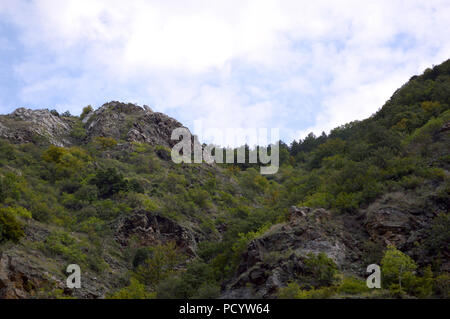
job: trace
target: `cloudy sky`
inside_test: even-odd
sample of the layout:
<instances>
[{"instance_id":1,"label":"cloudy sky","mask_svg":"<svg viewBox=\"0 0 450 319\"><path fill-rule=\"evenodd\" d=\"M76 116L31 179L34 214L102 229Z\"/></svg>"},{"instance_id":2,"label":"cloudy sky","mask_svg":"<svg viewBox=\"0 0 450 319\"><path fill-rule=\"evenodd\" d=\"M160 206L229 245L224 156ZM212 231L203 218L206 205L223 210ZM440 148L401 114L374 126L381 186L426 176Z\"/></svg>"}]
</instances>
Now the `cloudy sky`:
<instances>
[{"instance_id":1,"label":"cloudy sky","mask_svg":"<svg viewBox=\"0 0 450 319\"><path fill-rule=\"evenodd\" d=\"M116 100L150 105L155 111L164 112L192 128L195 120L202 120L205 127L234 128L280 128L281 138L287 142L304 137L310 130L317 134L353 120L366 118L378 110L394 91L413 75L450 58L450 0L310 1L270 1L260 0L188 1L40 0L0 0L0 113L8 113L18 107L58 109L78 114L88 103L97 108L107 101Z\"/></svg>"}]
</instances>

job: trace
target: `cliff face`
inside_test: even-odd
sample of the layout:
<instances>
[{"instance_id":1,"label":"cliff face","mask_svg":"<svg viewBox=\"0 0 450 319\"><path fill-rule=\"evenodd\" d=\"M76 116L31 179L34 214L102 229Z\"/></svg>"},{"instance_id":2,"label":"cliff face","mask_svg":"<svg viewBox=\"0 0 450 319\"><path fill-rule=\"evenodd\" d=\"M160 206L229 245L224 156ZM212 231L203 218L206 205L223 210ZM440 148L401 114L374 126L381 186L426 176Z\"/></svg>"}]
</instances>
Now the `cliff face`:
<instances>
[{"instance_id":1,"label":"cliff face","mask_svg":"<svg viewBox=\"0 0 450 319\"><path fill-rule=\"evenodd\" d=\"M154 112L147 106L142 107L134 104L117 102L108 102L98 109L88 114L83 118L81 127L86 131L85 143L97 137L108 137L129 142L138 142L169 147L177 143L171 140L172 131L176 128L183 127L181 123L162 113ZM22 143L44 141L57 146L70 146L78 143L72 138L75 118L59 115L46 109L34 110L20 108L8 115L0 115L0 137L7 139L15 143Z\"/></svg>"},{"instance_id":2,"label":"cliff face","mask_svg":"<svg viewBox=\"0 0 450 319\"><path fill-rule=\"evenodd\" d=\"M176 143L170 139L173 130L182 126L182 124L162 113L154 112L147 106L142 107L132 104L126 104L118 102L111 102L105 104L93 113L87 115L85 119L88 140L98 136L105 137L111 137L118 140L121 139L131 142L147 143L153 145L158 145L170 147Z\"/></svg>"},{"instance_id":3,"label":"cliff face","mask_svg":"<svg viewBox=\"0 0 450 319\"><path fill-rule=\"evenodd\" d=\"M243 255L235 277L227 285L223 298L274 298L279 289L286 286L292 279L303 275L307 276L308 272L305 266L305 260L309 254L315 254L324 253L334 261L341 271L357 273L362 269L361 249L357 243L364 236L363 231L359 226L350 228L341 218L332 218L332 213L324 209L312 209L308 207L291 207L287 222L274 225L260 237L252 241L248 246Z\"/></svg>"},{"instance_id":4,"label":"cliff face","mask_svg":"<svg viewBox=\"0 0 450 319\"><path fill-rule=\"evenodd\" d=\"M53 115L48 109L32 110L23 108L19 108L9 115L0 115L0 137L10 140L15 143L20 143L35 142L39 139L43 139L57 146L67 146L71 144L69 138L72 127L70 122L58 116Z\"/></svg>"}]
</instances>

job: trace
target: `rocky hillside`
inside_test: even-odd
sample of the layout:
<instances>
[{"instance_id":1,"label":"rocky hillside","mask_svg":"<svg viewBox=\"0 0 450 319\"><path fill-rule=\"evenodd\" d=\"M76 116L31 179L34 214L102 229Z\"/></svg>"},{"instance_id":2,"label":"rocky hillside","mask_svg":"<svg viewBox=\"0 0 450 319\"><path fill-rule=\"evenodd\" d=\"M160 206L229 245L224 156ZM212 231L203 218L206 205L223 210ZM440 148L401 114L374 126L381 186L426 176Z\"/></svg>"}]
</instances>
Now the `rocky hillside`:
<instances>
[{"instance_id":1,"label":"rocky hillside","mask_svg":"<svg viewBox=\"0 0 450 319\"><path fill-rule=\"evenodd\" d=\"M448 298L450 275L450 191L449 178L450 156L450 60L410 79L376 114L366 120L349 123L317 137L312 134L289 145L280 142L280 171L272 176L262 176L253 164L229 165L175 164L170 160L171 134L181 123L148 107L111 101L96 110L87 106L79 117L47 110L16 109L12 114L0 116L0 298L364 298L394 297L423 298ZM383 274L382 289L368 290L365 284L366 266L373 263L381 265ZM82 289L68 289L65 284L67 265L79 264L82 271ZM400 276L404 285L398 285Z\"/></svg>"},{"instance_id":2,"label":"rocky hillside","mask_svg":"<svg viewBox=\"0 0 450 319\"><path fill-rule=\"evenodd\" d=\"M172 132L175 128L182 127L181 123L162 113L154 112L147 106L140 107L134 104L127 104L113 101L105 104L95 111L90 108L86 109L81 120L81 125L71 116L61 116L55 111L51 111L47 109L35 110L20 108L8 115L0 116L0 137L7 139L15 143L33 143L40 139L57 146L70 146L80 142L84 143L97 137L107 137L130 142L137 142L170 147L174 142L170 138ZM81 140L75 140L80 130L85 130Z\"/></svg>"}]
</instances>

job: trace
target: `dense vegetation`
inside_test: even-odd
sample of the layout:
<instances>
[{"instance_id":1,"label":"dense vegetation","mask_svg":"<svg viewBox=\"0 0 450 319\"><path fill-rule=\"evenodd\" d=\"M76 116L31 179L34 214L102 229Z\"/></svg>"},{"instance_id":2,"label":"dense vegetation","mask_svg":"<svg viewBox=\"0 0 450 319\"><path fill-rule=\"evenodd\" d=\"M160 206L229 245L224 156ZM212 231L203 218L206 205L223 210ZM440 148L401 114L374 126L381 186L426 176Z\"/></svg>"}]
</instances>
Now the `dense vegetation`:
<instances>
[{"instance_id":1,"label":"dense vegetation","mask_svg":"<svg viewBox=\"0 0 450 319\"><path fill-rule=\"evenodd\" d=\"M79 140L78 146L66 148L49 145L44 142L13 144L5 140L0 141L0 241L4 246L21 240L21 244L40 251L47 256L77 263L100 275L109 267L104 257L108 253L119 255L128 265L129 271L108 296L114 298L213 298L219 296L223 283L235 274L243 252L249 242L263 233L272 225L286 220L288 206L324 207L341 216L356 214L386 193L401 191L414 191L424 208L431 203L441 211L440 217L427 230L426 240L417 243L422 254L447 257L450 238L450 222L448 212L450 204L448 171L450 163L448 140L436 138L444 124L450 122L450 60L412 78L374 115L366 120L349 123L317 137L312 134L290 145L280 144L281 169L275 176L262 176L253 165L222 165L219 169L199 164L176 165L166 160L169 150L163 147L98 137L86 143L82 120L89 108L79 117L62 114L77 123L72 137ZM193 228L199 239L197 257L182 255L173 243L150 247L131 245L125 250L106 242L112 236L111 223L120 217L139 210L151 211ZM447 297L449 275L442 271L439 263L422 264L392 247L386 247L380 254L385 286L384 296ZM300 298L329 297L339 295L371 295L362 279L341 275L331 259L324 255L310 255L309 262L310 276L294 281L279 293L279 297ZM39 243L29 241L25 235L26 225L32 221L46 226L51 234ZM399 285L398 263L404 266L403 285Z\"/></svg>"}]
</instances>

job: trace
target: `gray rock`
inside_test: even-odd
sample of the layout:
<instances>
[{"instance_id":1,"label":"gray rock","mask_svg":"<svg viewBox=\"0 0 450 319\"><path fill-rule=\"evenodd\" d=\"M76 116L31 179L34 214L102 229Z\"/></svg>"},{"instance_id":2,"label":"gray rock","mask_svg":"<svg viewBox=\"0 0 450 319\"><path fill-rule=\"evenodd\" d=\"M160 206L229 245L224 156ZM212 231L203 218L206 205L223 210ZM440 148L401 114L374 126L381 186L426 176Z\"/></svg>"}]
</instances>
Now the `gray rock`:
<instances>
[{"instance_id":1,"label":"gray rock","mask_svg":"<svg viewBox=\"0 0 450 319\"><path fill-rule=\"evenodd\" d=\"M111 226L115 229L115 239L123 246L128 246L128 241L132 236L137 237L141 246L151 246L170 242L174 242L181 251L190 256L194 256L197 246L194 234L190 230L174 221L165 217L145 211L140 211L132 215L120 219Z\"/></svg>"},{"instance_id":2,"label":"gray rock","mask_svg":"<svg viewBox=\"0 0 450 319\"><path fill-rule=\"evenodd\" d=\"M0 137L8 139L16 143L21 143L34 142L37 137L47 140L48 142L57 146L66 146L71 145L69 137L72 129L70 123L62 118L54 115L47 109L32 110L23 108L17 108L12 114L0 116Z\"/></svg>"},{"instance_id":3,"label":"gray rock","mask_svg":"<svg viewBox=\"0 0 450 319\"><path fill-rule=\"evenodd\" d=\"M278 289L287 285L289 281L294 279L298 273L302 273L304 268L303 261L309 253L317 254L324 253L336 263L338 267L342 270L357 266L349 258L349 252L358 248L352 246L351 241L341 221L335 221L335 225L331 223L329 216L330 212L323 209L313 209L306 207L297 208L291 206L288 222L272 226L265 234L249 243L247 248L243 255L235 277L226 286L223 297L233 298L237 296L247 295L251 290L253 298L275 298ZM252 289L248 290L249 285Z\"/></svg>"}]
</instances>

